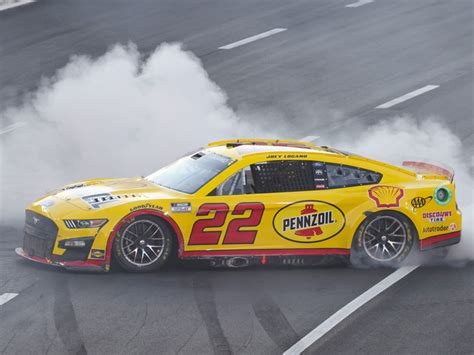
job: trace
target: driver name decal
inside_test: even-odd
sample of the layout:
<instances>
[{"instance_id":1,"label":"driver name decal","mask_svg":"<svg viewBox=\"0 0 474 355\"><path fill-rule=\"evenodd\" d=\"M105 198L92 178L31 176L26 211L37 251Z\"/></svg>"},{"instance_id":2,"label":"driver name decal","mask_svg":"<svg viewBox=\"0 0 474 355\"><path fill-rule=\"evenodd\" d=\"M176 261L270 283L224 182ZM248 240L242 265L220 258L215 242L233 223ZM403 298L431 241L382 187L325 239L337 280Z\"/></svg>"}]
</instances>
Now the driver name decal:
<instances>
[{"instance_id":1,"label":"driver name decal","mask_svg":"<svg viewBox=\"0 0 474 355\"><path fill-rule=\"evenodd\" d=\"M344 228L345 222L345 217L343 213L337 206L321 201L301 201L289 205L278 211L273 220L273 226L276 232L283 238L296 242L307 243L320 242L336 236Z\"/></svg>"}]
</instances>

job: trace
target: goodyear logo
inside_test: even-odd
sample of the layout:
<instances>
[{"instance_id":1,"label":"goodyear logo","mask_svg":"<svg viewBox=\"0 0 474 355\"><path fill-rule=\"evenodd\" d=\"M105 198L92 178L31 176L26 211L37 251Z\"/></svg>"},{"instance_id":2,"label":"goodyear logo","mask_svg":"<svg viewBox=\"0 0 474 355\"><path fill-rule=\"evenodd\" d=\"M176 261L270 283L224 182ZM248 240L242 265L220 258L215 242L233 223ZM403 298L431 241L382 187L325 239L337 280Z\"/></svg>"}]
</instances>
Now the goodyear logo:
<instances>
[{"instance_id":1,"label":"goodyear logo","mask_svg":"<svg viewBox=\"0 0 474 355\"><path fill-rule=\"evenodd\" d=\"M303 201L294 203L287 206L278 211L273 220L273 226L275 230L281 237L294 242L307 243L319 242L333 237L339 233L344 228L345 222L345 218L343 213L337 206L321 201L315 201Z\"/></svg>"}]
</instances>

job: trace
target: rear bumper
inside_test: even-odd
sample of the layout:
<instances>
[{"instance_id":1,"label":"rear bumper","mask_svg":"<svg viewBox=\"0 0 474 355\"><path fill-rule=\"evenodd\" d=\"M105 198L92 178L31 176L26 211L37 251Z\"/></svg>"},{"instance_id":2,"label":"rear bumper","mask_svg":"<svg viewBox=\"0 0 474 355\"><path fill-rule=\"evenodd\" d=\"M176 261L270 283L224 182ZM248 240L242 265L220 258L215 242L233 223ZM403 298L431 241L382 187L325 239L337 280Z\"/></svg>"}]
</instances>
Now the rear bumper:
<instances>
[{"instance_id":1,"label":"rear bumper","mask_svg":"<svg viewBox=\"0 0 474 355\"><path fill-rule=\"evenodd\" d=\"M72 261L61 261L57 259L61 257L53 254L51 258L36 256L29 255L20 247L15 249L15 253L20 256L31 261L47 265L63 267L69 270L83 271L98 272L105 272L109 271L109 266L105 261L99 260Z\"/></svg>"},{"instance_id":2,"label":"rear bumper","mask_svg":"<svg viewBox=\"0 0 474 355\"><path fill-rule=\"evenodd\" d=\"M430 237L420 241L420 250L425 251L423 250L428 250L440 247L443 247L453 245L459 243L461 238L461 231L458 231L450 233Z\"/></svg>"}]
</instances>

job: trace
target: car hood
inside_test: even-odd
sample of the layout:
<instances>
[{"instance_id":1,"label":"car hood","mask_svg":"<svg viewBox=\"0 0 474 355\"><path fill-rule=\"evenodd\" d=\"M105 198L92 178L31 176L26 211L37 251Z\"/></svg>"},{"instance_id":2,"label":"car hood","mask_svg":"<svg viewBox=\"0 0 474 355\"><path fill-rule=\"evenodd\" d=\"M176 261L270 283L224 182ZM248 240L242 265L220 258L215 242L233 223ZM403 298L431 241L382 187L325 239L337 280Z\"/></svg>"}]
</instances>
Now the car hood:
<instances>
[{"instance_id":1,"label":"car hood","mask_svg":"<svg viewBox=\"0 0 474 355\"><path fill-rule=\"evenodd\" d=\"M100 179L83 181L68 185L51 192L34 203L43 206L50 204L50 212L54 213L54 206L61 202L65 202L70 205L83 210L92 210L108 208L118 204L129 203L135 201L141 201L163 199L178 198L181 193L161 187L143 178L128 178L124 179Z\"/></svg>"}]
</instances>

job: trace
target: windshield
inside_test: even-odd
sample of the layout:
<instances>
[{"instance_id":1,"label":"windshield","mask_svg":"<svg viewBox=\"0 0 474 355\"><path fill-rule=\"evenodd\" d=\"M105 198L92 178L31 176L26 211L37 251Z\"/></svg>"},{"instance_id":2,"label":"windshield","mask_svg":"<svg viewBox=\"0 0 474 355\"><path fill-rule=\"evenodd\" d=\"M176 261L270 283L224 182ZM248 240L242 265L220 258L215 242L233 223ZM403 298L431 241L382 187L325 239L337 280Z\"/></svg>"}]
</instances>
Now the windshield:
<instances>
[{"instance_id":1,"label":"windshield","mask_svg":"<svg viewBox=\"0 0 474 355\"><path fill-rule=\"evenodd\" d=\"M233 162L231 158L213 153L206 153L200 152L191 156L185 157L166 167L161 169L145 178L161 186L182 192L191 194L197 191L209 181L229 166Z\"/></svg>"}]
</instances>

